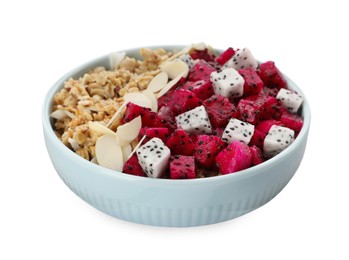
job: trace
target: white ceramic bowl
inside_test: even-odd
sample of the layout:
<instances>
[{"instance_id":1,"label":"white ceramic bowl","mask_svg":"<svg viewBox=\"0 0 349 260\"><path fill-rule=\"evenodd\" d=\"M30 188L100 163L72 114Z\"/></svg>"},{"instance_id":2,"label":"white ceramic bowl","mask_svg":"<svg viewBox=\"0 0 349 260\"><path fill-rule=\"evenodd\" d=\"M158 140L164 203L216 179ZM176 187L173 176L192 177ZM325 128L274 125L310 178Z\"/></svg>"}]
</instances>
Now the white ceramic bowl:
<instances>
[{"instance_id":1,"label":"white ceramic bowl","mask_svg":"<svg viewBox=\"0 0 349 260\"><path fill-rule=\"evenodd\" d=\"M291 179L300 165L306 146L310 123L310 110L306 97L302 109L304 120L303 128L294 142L280 154L261 164L242 171L226 175L200 179L182 180L157 179L134 176L113 171L94 164L80 157L70 150L58 139L54 133L49 115L51 111L53 96L63 87L63 83L71 77L76 78L93 68L99 66L109 67L109 55L92 60L69 72L57 81L48 92L44 101L42 113L44 136L48 152L55 168L60 177L71 190L85 201L97 209L110 215L123 220L149 225L179 227L206 225L232 219L247 213L267 203L279 193ZM303 92L285 75L290 89L295 90L304 97ZM127 55L139 58L138 49L126 50ZM166 49L181 49L185 46L160 46Z\"/></svg>"}]
</instances>

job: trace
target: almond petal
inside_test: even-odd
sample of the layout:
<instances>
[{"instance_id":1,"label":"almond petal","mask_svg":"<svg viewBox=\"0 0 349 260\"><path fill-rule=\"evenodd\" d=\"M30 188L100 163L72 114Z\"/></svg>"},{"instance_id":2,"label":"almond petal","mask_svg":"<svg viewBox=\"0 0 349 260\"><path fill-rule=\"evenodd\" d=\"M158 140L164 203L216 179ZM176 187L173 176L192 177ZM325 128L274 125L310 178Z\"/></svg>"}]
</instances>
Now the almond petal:
<instances>
[{"instance_id":1,"label":"almond petal","mask_svg":"<svg viewBox=\"0 0 349 260\"><path fill-rule=\"evenodd\" d=\"M93 121L89 121L88 124L89 128L100 133L105 134L110 134L115 136L116 133L104 125L99 122Z\"/></svg>"},{"instance_id":2,"label":"almond petal","mask_svg":"<svg viewBox=\"0 0 349 260\"><path fill-rule=\"evenodd\" d=\"M152 105L151 109L153 112L157 112L158 110L158 104L157 99L153 92L149 91L150 90L146 90L141 93L145 95L152 101Z\"/></svg>"},{"instance_id":3,"label":"almond petal","mask_svg":"<svg viewBox=\"0 0 349 260\"><path fill-rule=\"evenodd\" d=\"M167 84L168 80L168 76L166 72L161 72L153 78L148 85L147 90L151 91L151 92L155 93L159 91Z\"/></svg>"},{"instance_id":4,"label":"almond petal","mask_svg":"<svg viewBox=\"0 0 349 260\"><path fill-rule=\"evenodd\" d=\"M123 163L124 163L128 160L129 156L131 153L132 152L132 148L130 144L127 145L123 147L122 146L123 159Z\"/></svg>"},{"instance_id":5,"label":"almond petal","mask_svg":"<svg viewBox=\"0 0 349 260\"><path fill-rule=\"evenodd\" d=\"M124 97L125 102L131 102L137 105L148 108L152 109L152 102L146 95L136 92L138 93L127 93Z\"/></svg>"},{"instance_id":6,"label":"almond petal","mask_svg":"<svg viewBox=\"0 0 349 260\"><path fill-rule=\"evenodd\" d=\"M128 102L124 102L115 113L106 125L106 127L109 127L114 121L121 113L123 109L124 109Z\"/></svg>"},{"instance_id":7,"label":"almond petal","mask_svg":"<svg viewBox=\"0 0 349 260\"><path fill-rule=\"evenodd\" d=\"M142 126L141 116L138 116L129 122L125 124L119 126L116 133L121 143L124 142L130 143L137 137Z\"/></svg>"},{"instance_id":8,"label":"almond petal","mask_svg":"<svg viewBox=\"0 0 349 260\"><path fill-rule=\"evenodd\" d=\"M183 76L184 78L185 72L183 72L183 73L179 75L175 78L166 84L166 86L158 93L157 98L161 97L163 95L171 89Z\"/></svg>"},{"instance_id":9,"label":"almond petal","mask_svg":"<svg viewBox=\"0 0 349 260\"><path fill-rule=\"evenodd\" d=\"M113 69L114 69L120 65L121 61L125 58L126 54L126 52L112 52L112 54L111 52L109 56L110 68Z\"/></svg>"},{"instance_id":10,"label":"almond petal","mask_svg":"<svg viewBox=\"0 0 349 260\"><path fill-rule=\"evenodd\" d=\"M111 135L107 134L98 138L96 144L95 148L96 152L96 157L99 165L100 165L109 169L115 170L121 172L123 167L123 157L122 150L120 146L117 142L114 135Z\"/></svg>"},{"instance_id":11,"label":"almond petal","mask_svg":"<svg viewBox=\"0 0 349 260\"><path fill-rule=\"evenodd\" d=\"M168 62L162 65L161 69L162 71L167 73L169 78L172 79L176 78L179 75L184 73L184 77L186 77L188 74L189 70L188 66L185 62L180 59L175 59L175 60Z\"/></svg>"},{"instance_id":12,"label":"almond petal","mask_svg":"<svg viewBox=\"0 0 349 260\"><path fill-rule=\"evenodd\" d=\"M63 110L59 110L59 109L55 111L50 114L50 117L55 118L53 119L61 120L67 117L68 116L66 112Z\"/></svg>"},{"instance_id":13,"label":"almond petal","mask_svg":"<svg viewBox=\"0 0 349 260\"><path fill-rule=\"evenodd\" d=\"M129 155L128 159L132 157L132 156L137 150L143 142L147 136L145 134L142 138L134 148L130 155Z\"/></svg>"}]
</instances>

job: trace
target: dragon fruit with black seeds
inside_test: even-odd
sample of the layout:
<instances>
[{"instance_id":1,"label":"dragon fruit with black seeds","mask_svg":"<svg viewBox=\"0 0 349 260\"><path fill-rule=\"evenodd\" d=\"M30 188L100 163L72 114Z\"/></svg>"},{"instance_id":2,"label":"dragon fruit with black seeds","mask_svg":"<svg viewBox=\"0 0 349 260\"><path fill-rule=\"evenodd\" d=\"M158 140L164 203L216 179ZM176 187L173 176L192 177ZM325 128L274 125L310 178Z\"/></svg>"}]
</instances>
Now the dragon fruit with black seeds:
<instances>
[{"instance_id":1,"label":"dragon fruit with black seeds","mask_svg":"<svg viewBox=\"0 0 349 260\"><path fill-rule=\"evenodd\" d=\"M129 147L135 147L135 141L143 139L142 143L138 143L134 153L125 163L123 169L124 173L133 175L158 178L187 179L216 176L222 174L228 174L261 164L278 154L291 145L303 127L303 119L301 114L304 98L288 88L286 79L273 62L269 61L259 64L247 48L237 49L230 47L216 56L203 45L198 45L189 52L182 51L178 57L188 65L188 73L163 87L167 91L162 91L157 100L157 109L152 110L129 102L121 119L121 124L127 123L141 115L142 124L138 137ZM153 91L156 98L157 92Z\"/></svg>"},{"instance_id":2,"label":"dragon fruit with black seeds","mask_svg":"<svg viewBox=\"0 0 349 260\"><path fill-rule=\"evenodd\" d=\"M275 63L271 61L270 61L260 64L259 71L259 73L260 77L264 83L264 85L270 88L276 88L278 89L283 88L287 88L287 83L281 72L279 70L275 65Z\"/></svg>"},{"instance_id":3,"label":"dragon fruit with black seeds","mask_svg":"<svg viewBox=\"0 0 349 260\"><path fill-rule=\"evenodd\" d=\"M244 80L242 76L235 69L231 68L227 68L219 72L212 72L210 76L210 79L212 83L213 87L214 93L217 94L227 97L232 97L236 98L237 97L241 97L243 94L244 84Z\"/></svg>"},{"instance_id":4,"label":"dragon fruit with black seeds","mask_svg":"<svg viewBox=\"0 0 349 260\"><path fill-rule=\"evenodd\" d=\"M144 137L142 136L146 136L146 139L145 137L144 142L148 142L151 139L155 137L159 138L165 143L169 137L169 132L168 128L164 127L149 127L144 128L141 128L138 137L138 141L139 141Z\"/></svg>"},{"instance_id":5,"label":"dragon fruit with black seeds","mask_svg":"<svg viewBox=\"0 0 349 260\"><path fill-rule=\"evenodd\" d=\"M244 49L240 49L235 52L234 56L225 63L222 67L225 68L233 68L237 70L243 69L246 68L253 68L255 71L258 67L258 63L254 57L253 56L251 52L248 48L242 48Z\"/></svg>"},{"instance_id":6,"label":"dragon fruit with black seeds","mask_svg":"<svg viewBox=\"0 0 349 260\"><path fill-rule=\"evenodd\" d=\"M195 61L192 59L190 55L186 54L183 55L179 57L179 58L187 64L190 70L195 64Z\"/></svg>"},{"instance_id":7,"label":"dragon fruit with black seeds","mask_svg":"<svg viewBox=\"0 0 349 260\"><path fill-rule=\"evenodd\" d=\"M254 133L254 125L239 120L232 117L224 130L222 137L222 140L230 144L234 141L240 141L246 144L248 144L250 141Z\"/></svg>"},{"instance_id":8,"label":"dragon fruit with black seeds","mask_svg":"<svg viewBox=\"0 0 349 260\"><path fill-rule=\"evenodd\" d=\"M220 65L222 66L223 65L230 59L231 59L234 54L235 54L235 50L232 48L230 47L223 52L216 58L216 62Z\"/></svg>"},{"instance_id":9,"label":"dragon fruit with black seeds","mask_svg":"<svg viewBox=\"0 0 349 260\"><path fill-rule=\"evenodd\" d=\"M212 127L208 116L204 106L202 105L200 106L195 108L191 110L181 114L177 116L176 117L177 126L180 127L190 134L210 134L212 131Z\"/></svg>"},{"instance_id":10,"label":"dragon fruit with black seeds","mask_svg":"<svg viewBox=\"0 0 349 260\"><path fill-rule=\"evenodd\" d=\"M218 136L206 135L199 135L196 144L194 155L196 161L199 165L208 169L212 168L215 164L215 159L217 155L222 149L226 147L226 145Z\"/></svg>"},{"instance_id":11,"label":"dragon fruit with black seeds","mask_svg":"<svg viewBox=\"0 0 349 260\"><path fill-rule=\"evenodd\" d=\"M205 61L203 60L199 60L189 71L189 73L187 79L189 81L194 81L203 80L208 81L210 80L210 76L212 72L216 71L216 69L215 69Z\"/></svg>"},{"instance_id":12,"label":"dragon fruit with black seeds","mask_svg":"<svg viewBox=\"0 0 349 260\"><path fill-rule=\"evenodd\" d=\"M173 133L167 141L166 146L171 150L171 154L174 155L188 155L188 156L193 154L195 148L195 144L186 132L182 129L178 128Z\"/></svg>"},{"instance_id":13,"label":"dragon fruit with black seeds","mask_svg":"<svg viewBox=\"0 0 349 260\"><path fill-rule=\"evenodd\" d=\"M242 142L238 141L233 141L229 146L224 149L217 155L216 160L217 167L219 168L220 173L225 174L233 173L250 167L252 163L252 154L250 150L249 146Z\"/></svg>"},{"instance_id":14,"label":"dragon fruit with black seeds","mask_svg":"<svg viewBox=\"0 0 349 260\"><path fill-rule=\"evenodd\" d=\"M193 92L200 100L205 100L209 98L214 94L212 85L210 81L200 80L199 81L191 82L189 81L187 82L181 86L182 89L186 89Z\"/></svg>"},{"instance_id":15,"label":"dragon fruit with black seeds","mask_svg":"<svg viewBox=\"0 0 349 260\"><path fill-rule=\"evenodd\" d=\"M126 161L123 167L123 168L122 172L125 173L137 176L141 176L145 177L147 176L144 172L140 164L139 163L138 158L136 154L135 154L132 156Z\"/></svg>"},{"instance_id":16,"label":"dragon fruit with black seeds","mask_svg":"<svg viewBox=\"0 0 349 260\"><path fill-rule=\"evenodd\" d=\"M281 101L282 105L291 113L297 113L304 100L302 96L290 90L286 89L280 89L276 97L277 99Z\"/></svg>"},{"instance_id":17,"label":"dragon fruit with black seeds","mask_svg":"<svg viewBox=\"0 0 349 260\"><path fill-rule=\"evenodd\" d=\"M196 95L192 92L188 90L184 89L176 89L172 94L171 99L164 105L168 107L177 115L192 109L200 105L200 101Z\"/></svg>"},{"instance_id":18,"label":"dragon fruit with black seeds","mask_svg":"<svg viewBox=\"0 0 349 260\"><path fill-rule=\"evenodd\" d=\"M211 123L214 128L219 128L224 127L228 124L229 119L233 117L236 118L240 115L235 105L230 102L229 99L223 96L219 95L213 95L213 96L206 100L205 100L203 104L205 107Z\"/></svg>"},{"instance_id":19,"label":"dragon fruit with black seeds","mask_svg":"<svg viewBox=\"0 0 349 260\"><path fill-rule=\"evenodd\" d=\"M244 91L243 89L244 96L254 95L259 93L262 90L263 86L263 82L257 73L253 68L244 68L246 69L242 69L238 70L238 73L243 77L245 82L244 85Z\"/></svg>"},{"instance_id":20,"label":"dragon fruit with black seeds","mask_svg":"<svg viewBox=\"0 0 349 260\"><path fill-rule=\"evenodd\" d=\"M263 151L264 149L264 155L268 158L273 157L281 152L286 148L294 141L294 137L295 135L294 131L286 127L279 126L275 125L273 125L268 132L264 140Z\"/></svg>"},{"instance_id":21,"label":"dragon fruit with black seeds","mask_svg":"<svg viewBox=\"0 0 349 260\"><path fill-rule=\"evenodd\" d=\"M170 178L173 179L191 179L196 178L196 167L194 157L192 156L174 155L176 156L171 156L170 161Z\"/></svg>"},{"instance_id":22,"label":"dragon fruit with black seeds","mask_svg":"<svg viewBox=\"0 0 349 260\"><path fill-rule=\"evenodd\" d=\"M163 143L161 139L155 137L150 140L146 143L137 149L137 155L139 163L143 170L147 175L148 177L159 178L165 172L168 167L168 163L170 158L171 153L169 148Z\"/></svg>"}]
</instances>

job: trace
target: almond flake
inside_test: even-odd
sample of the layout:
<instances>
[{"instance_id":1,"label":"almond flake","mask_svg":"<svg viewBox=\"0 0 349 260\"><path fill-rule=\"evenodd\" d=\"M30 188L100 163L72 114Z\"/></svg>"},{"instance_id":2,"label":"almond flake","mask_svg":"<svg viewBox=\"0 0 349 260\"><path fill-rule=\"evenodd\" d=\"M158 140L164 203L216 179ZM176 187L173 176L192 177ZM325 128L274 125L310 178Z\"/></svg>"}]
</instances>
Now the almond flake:
<instances>
[{"instance_id":1,"label":"almond flake","mask_svg":"<svg viewBox=\"0 0 349 260\"><path fill-rule=\"evenodd\" d=\"M125 94L124 98L125 102L131 102L142 107L149 108L151 109L152 107L152 102L147 96L143 94L138 92L133 92L135 93L129 93Z\"/></svg>"},{"instance_id":2,"label":"almond flake","mask_svg":"<svg viewBox=\"0 0 349 260\"><path fill-rule=\"evenodd\" d=\"M141 116L138 116L129 122L119 126L116 133L118 140L121 145L130 143L137 137L142 126Z\"/></svg>"},{"instance_id":3,"label":"almond flake","mask_svg":"<svg viewBox=\"0 0 349 260\"><path fill-rule=\"evenodd\" d=\"M150 90L146 90L141 93L143 94L149 98L152 102L152 106L151 109L153 112L157 112L158 110L158 102L156 97L153 92L149 91Z\"/></svg>"},{"instance_id":4,"label":"almond flake","mask_svg":"<svg viewBox=\"0 0 349 260\"><path fill-rule=\"evenodd\" d=\"M123 162L123 157L122 150L120 146L117 142L115 137L116 136L107 134L98 138L95 146L96 156L99 165L100 165L107 168L118 171L122 172Z\"/></svg>"},{"instance_id":5,"label":"almond flake","mask_svg":"<svg viewBox=\"0 0 349 260\"><path fill-rule=\"evenodd\" d=\"M168 76L166 72L161 72L153 78L148 85L147 90L151 91L151 92L155 93L159 91L167 84L168 80Z\"/></svg>"},{"instance_id":6,"label":"almond flake","mask_svg":"<svg viewBox=\"0 0 349 260\"><path fill-rule=\"evenodd\" d=\"M111 119L110 119L106 125L106 127L109 127L114 121L121 113L123 109L124 109L128 102L124 102L114 114Z\"/></svg>"},{"instance_id":7,"label":"almond flake","mask_svg":"<svg viewBox=\"0 0 349 260\"><path fill-rule=\"evenodd\" d=\"M175 60L167 62L161 66L161 69L162 71L167 73L169 78L172 79L176 78L179 75L184 73L184 77L186 77L188 75L189 69L188 65L183 61L180 59L175 59Z\"/></svg>"},{"instance_id":8,"label":"almond flake","mask_svg":"<svg viewBox=\"0 0 349 260\"><path fill-rule=\"evenodd\" d=\"M119 66L122 61L125 57L126 56L126 52L112 52L112 54L111 52L109 56L110 68L113 69L114 69Z\"/></svg>"},{"instance_id":9,"label":"almond flake","mask_svg":"<svg viewBox=\"0 0 349 260\"><path fill-rule=\"evenodd\" d=\"M50 116L51 117L58 120L62 120L68 116L66 112L67 111L62 110L58 109L60 110L57 110L51 113Z\"/></svg>"},{"instance_id":10,"label":"almond flake","mask_svg":"<svg viewBox=\"0 0 349 260\"><path fill-rule=\"evenodd\" d=\"M166 84L166 86L158 93L157 98L161 97L162 96L172 88L183 76L184 78L185 72L183 72L183 73L179 75L175 78Z\"/></svg>"},{"instance_id":11,"label":"almond flake","mask_svg":"<svg viewBox=\"0 0 349 260\"><path fill-rule=\"evenodd\" d=\"M132 152L132 148L130 144L127 145L123 147L122 146L123 159L123 163L124 163L128 160L129 156Z\"/></svg>"},{"instance_id":12,"label":"almond flake","mask_svg":"<svg viewBox=\"0 0 349 260\"><path fill-rule=\"evenodd\" d=\"M129 156L128 159L132 157L132 156L137 150L141 145L147 136L145 134L135 147Z\"/></svg>"},{"instance_id":13,"label":"almond flake","mask_svg":"<svg viewBox=\"0 0 349 260\"><path fill-rule=\"evenodd\" d=\"M106 126L101 123L103 122L89 121L88 124L89 128L95 131L99 132L103 134L110 134L115 136L116 134L115 132L110 129Z\"/></svg>"}]
</instances>

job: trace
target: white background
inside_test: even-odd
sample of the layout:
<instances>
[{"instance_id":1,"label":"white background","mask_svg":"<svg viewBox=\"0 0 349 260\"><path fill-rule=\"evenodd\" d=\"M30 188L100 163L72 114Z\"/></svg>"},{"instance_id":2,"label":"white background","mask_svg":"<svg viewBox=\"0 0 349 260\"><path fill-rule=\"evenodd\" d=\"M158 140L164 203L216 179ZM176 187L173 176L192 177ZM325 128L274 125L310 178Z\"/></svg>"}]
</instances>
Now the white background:
<instances>
[{"instance_id":1,"label":"white background","mask_svg":"<svg viewBox=\"0 0 349 260\"><path fill-rule=\"evenodd\" d=\"M348 259L349 206L348 131L345 126L348 120L348 62L349 54L348 27L349 21L345 1L208 1L131 1L30 1L2 1L0 5L0 108L1 113L0 142L1 155L0 168L0 259L138 259L142 258L167 259L318 259ZM306 154L299 170L285 189L272 201L256 211L228 222L202 227L180 229L150 227L126 222L106 216L88 205L71 192L58 177L46 153L41 126L41 105L45 94L53 83L67 71L95 57L114 51L131 47L166 44L188 44L203 41L218 48L248 46L259 60L272 60L302 88L309 100L312 111L312 121Z\"/></svg>"}]
</instances>

